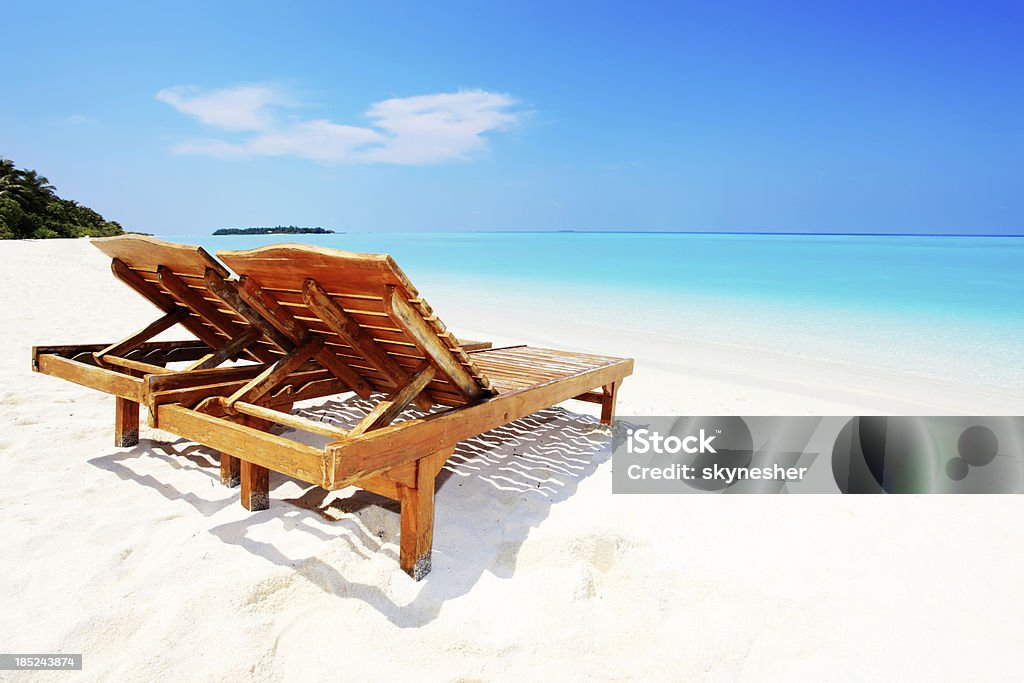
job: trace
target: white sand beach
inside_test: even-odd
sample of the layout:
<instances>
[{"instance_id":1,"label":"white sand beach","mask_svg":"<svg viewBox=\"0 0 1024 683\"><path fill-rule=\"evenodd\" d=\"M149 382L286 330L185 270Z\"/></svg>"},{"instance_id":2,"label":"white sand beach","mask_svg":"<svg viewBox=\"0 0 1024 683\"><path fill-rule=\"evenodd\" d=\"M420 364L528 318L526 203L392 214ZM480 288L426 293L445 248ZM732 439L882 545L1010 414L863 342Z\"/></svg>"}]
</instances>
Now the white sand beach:
<instances>
[{"instance_id":1,"label":"white sand beach","mask_svg":"<svg viewBox=\"0 0 1024 683\"><path fill-rule=\"evenodd\" d=\"M588 404L565 404L461 445L439 479L432 574L415 583L397 568L399 517L395 505L362 491L329 492L272 473L270 510L250 514L238 504L238 491L221 487L213 452L144 426L141 443L129 449L112 446L113 398L30 370L31 345L111 342L152 321L154 308L112 277L107 259L83 239L0 243L0 290L3 302L0 365L0 540L0 652L84 653L84 671L2 675L3 680L479 680L542 678L866 681L885 680L1012 680L1020 677L1016 654L1024 617L1019 578L1024 572L1019 498L1012 496L612 496L607 433ZM608 324L571 325L538 311L482 310L448 287L419 284L437 312L461 336L634 357L637 372L622 385L619 414L1021 414L1022 396L972 384L828 362L645 334ZM341 398L301 409L353 417L362 404Z\"/></svg>"}]
</instances>

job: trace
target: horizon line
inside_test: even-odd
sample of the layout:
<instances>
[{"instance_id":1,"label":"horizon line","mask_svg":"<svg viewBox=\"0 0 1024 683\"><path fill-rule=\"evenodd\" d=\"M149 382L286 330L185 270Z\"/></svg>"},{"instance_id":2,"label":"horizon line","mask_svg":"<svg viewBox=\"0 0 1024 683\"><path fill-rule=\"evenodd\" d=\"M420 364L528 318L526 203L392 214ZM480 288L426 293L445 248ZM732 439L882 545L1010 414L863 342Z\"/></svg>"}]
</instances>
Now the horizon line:
<instances>
[{"instance_id":1,"label":"horizon line","mask_svg":"<svg viewBox=\"0 0 1024 683\"><path fill-rule=\"evenodd\" d=\"M697 230L693 231L661 230L587 230L560 229L556 230L477 230L464 232L484 232L575 233L656 234L732 235L766 235L789 236L897 236L920 237L1024 237L1024 233L919 233L897 232L811 232L789 231L721 231Z\"/></svg>"},{"instance_id":2,"label":"horizon line","mask_svg":"<svg viewBox=\"0 0 1024 683\"><path fill-rule=\"evenodd\" d=\"M498 234L507 233L520 234L524 233L535 234L666 234L693 235L754 235L777 236L852 236L875 237L979 237L1002 238L1024 238L1024 233L940 233L884 232L811 232L789 231L746 231L628 230L624 229L606 230L552 229L512 229L508 230L496 229L452 230L339 230L327 234L390 234L443 233L450 234L469 233ZM212 232L181 233L169 232L159 234L174 235L209 235L213 237Z\"/></svg>"}]
</instances>

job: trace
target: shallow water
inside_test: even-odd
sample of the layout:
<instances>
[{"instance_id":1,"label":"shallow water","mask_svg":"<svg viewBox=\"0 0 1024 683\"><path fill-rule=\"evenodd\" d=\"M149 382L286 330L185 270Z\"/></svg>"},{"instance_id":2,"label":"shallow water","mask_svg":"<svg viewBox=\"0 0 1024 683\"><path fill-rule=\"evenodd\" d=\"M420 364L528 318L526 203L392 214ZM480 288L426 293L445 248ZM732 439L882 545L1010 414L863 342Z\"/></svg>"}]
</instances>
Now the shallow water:
<instances>
[{"instance_id":1,"label":"shallow water","mask_svg":"<svg viewBox=\"0 0 1024 683\"><path fill-rule=\"evenodd\" d=\"M628 233L521 233L355 233L328 235L212 236L169 236L176 241L199 243L210 250L250 248L282 241L302 242L355 251L390 253L429 299L437 287L457 292L463 303L482 306L494 301L513 309L540 310L560 320L597 323L610 321L658 335L752 347L839 362L861 364L1024 392L1024 237L978 237Z\"/></svg>"}]
</instances>

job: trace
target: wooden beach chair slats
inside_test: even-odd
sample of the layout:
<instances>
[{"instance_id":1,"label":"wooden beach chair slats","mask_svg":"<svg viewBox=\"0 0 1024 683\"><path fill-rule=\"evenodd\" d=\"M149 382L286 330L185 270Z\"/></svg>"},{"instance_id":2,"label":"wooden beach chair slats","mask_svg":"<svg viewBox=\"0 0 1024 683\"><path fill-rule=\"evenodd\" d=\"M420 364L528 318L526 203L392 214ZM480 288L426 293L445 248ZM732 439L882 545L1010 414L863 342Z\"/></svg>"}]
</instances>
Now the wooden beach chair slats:
<instances>
[{"instance_id":1,"label":"wooden beach chair slats","mask_svg":"<svg viewBox=\"0 0 1024 683\"><path fill-rule=\"evenodd\" d=\"M417 295L415 288L391 257L385 254L365 254L300 244L280 244L251 250L218 252L218 257L239 276L246 275L269 287L301 293L303 281L311 277L332 294L338 292L381 297L388 285L402 287L413 296ZM239 261L246 261L246 269L242 271L235 267Z\"/></svg>"},{"instance_id":2,"label":"wooden beach chair slats","mask_svg":"<svg viewBox=\"0 0 1024 683\"><path fill-rule=\"evenodd\" d=\"M515 348L489 350L473 354L478 365L486 372L501 393L558 379L572 373L585 372L604 363L617 363L622 359L590 354L562 352L530 347L513 347Z\"/></svg>"},{"instance_id":3,"label":"wooden beach chair slats","mask_svg":"<svg viewBox=\"0 0 1024 683\"><path fill-rule=\"evenodd\" d=\"M289 350L294 346L294 341L290 339L269 322L260 312L252 308L247 301L242 298L234 286L227 281L225 277L212 268L205 271L204 280L208 288L255 327L282 349Z\"/></svg>"},{"instance_id":4,"label":"wooden beach chair slats","mask_svg":"<svg viewBox=\"0 0 1024 683\"><path fill-rule=\"evenodd\" d=\"M335 304L342 308L366 330L373 333L375 340L379 343L391 341L398 344L404 343L401 332L390 325L382 297L343 295L330 295ZM268 292L272 294L279 304L289 309L306 307L304 294L286 290L274 290L268 287ZM462 339L455 339L454 344L466 350L478 350L491 347L491 342ZM295 316L307 324L315 324L320 321L313 317L303 317L301 311ZM378 330L384 334L377 334Z\"/></svg>"},{"instance_id":5,"label":"wooden beach chair slats","mask_svg":"<svg viewBox=\"0 0 1024 683\"><path fill-rule=\"evenodd\" d=\"M95 359L103 365L105 356L120 356L136 349L140 345L185 319L189 314L187 309L176 307L146 327L123 340L113 344L95 354Z\"/></svg>"},{"instance_id":6,"label":"wooden beach chair slats","mask_svg":"<svg viewBox=\"0 0 1024 683\"><path fill-rule=\"evenodd\" d=\"M198 289L194 289L165 266L159 266L157 272L157 278L164 288L183 304L203 318L211 323L227 336L231 338L236 338L242 333L243 328L220 309L212 305L209 300L203 297Z\"/></svg>"},{"instance_id":7,"label":"wooden beach chair slats","mask_svg":"<svg viewBox=\"0 0 1024 683\"><path fill-rule=\"evenodd\" d=\"M386 255L358 254L303 245L278 245L249 251L221 252L217 255L241 277L239 291L251 303L259 301L264 308L282 310L306 331L322 335L329 349L378 391L393 393L403 382L395 379L396 367L407 378L424 360L430 359L437 371L416 404L424 410L425 398L440 405L460 405L493 393L485 376L476 368L455 337L448 333L392 259ZM419 339L395 319L402 314L406 317ZM330 316L330 308L344 315ZM402 301L396 314L394 300ZM352 336L357 327L362 334Z\"/></svg>"},{"instance_id":8,"label":"wooden beach chair slats","mask_svg":"<svg viewBox=\"0 0 1024 683\"><path fill-rule=\"evenodd\" d=\"M235 401L255 402L272 390L297 369L323 348L322 338L315 336L310 336L305 341L298 345L284 357L268 367L238 390L226 399L226 403L229 409Z\"/></svg>"},{"instance_id":9,"label":"wooden beach chair slats","mask_svg":"<svg viewBox=\"0 0 1024 683\"><path fill-rule=\"evenodd\" d=\"M287 379L287 384L278 387L271 396L260 403L274 405L347 392L347 385L342 381L337 379L325 369L294 371ZM249 383L248 379L226 380L201 385L183 386L157 391L150 390L148 396L151 408L157 411L160 406L171 403L181 404L186 407L194 407L210 397L228 397ZM291 388L290 397L279 397L280 392ZM150 375L147 379L151 382L156 378Z\"/></svg>"},{"instance_id":10,"label":"wooden beach chair slats","mask_svg":"<svg viewBox=\"0 0 1024 683\"><path fill-rule=\"evenodd\" d=\"M289 342L298 343L311 333L286 310L270 298L265 296L259 287L250 279L242 277L237 290L243 301L243 309L249 311L271 323L284 338L281 342L283 348L290 349ZM329 349L321 345L314 356L317 362L330 371L340 380L346 382L350 390L363 398L370 398L371 387L360 374L342 361Z\"/></svg>"},{"instance_id":11,"label":"wooden beach chair slats","mask_svg":"<svg viewBox=\"0 0 1024 683\"><path fill-rule=\"evenodd\" d=\"M126 353L124 357L153 364L163 364L180 361L193 361L208 353L210 349L205 343L197 340L189 341L158 341L142 343L136 350ZM84 363L95 364L93 353L108 347L109 343L101 344L51 345L33 346L33 369L37 369L38 358L44 354L52 354Z\"/></svg>"},{"instance_id":12,"label":"wooden beach chair slats","mask_svg":"<svg viewBox=\"0 0 1024 683\"><path fill-rule=\"evenodd\" d=\"M213 268L228 278L229 272L203 248L181 244L167 242L140 235L127 235L117 237L94 239L91 243L111 258L116 258L130 265L133 269L154 273L163 266L177 273L186 273L195 272L198 264L202 264L199 268L200 275L207 267Z\"/></svg>"},{"instance_id":13,"label":"wooden beach chair slats","mask_svg":"<svg viewBox=\"0 0 1024 683\"><path fill-rule=\"evenodd\" d=\"M194 320L183 322L184 327L214 348L237 336L248 324L233 311L217 309L209 300L209 292L204 291L203 278L206 269L211 268L225 277L229 276L227 269L202 248L171 243L140 235L126 235L91 241L95 246L130 271L115 274L149 300L165 310L167 300L178 301L192 312ZM253 345L255 350L246 352L253 360L268 362L273 359L265 345Z\"/></svg>"},{"instance_id":14,"label":"wooden beach chair slats","mask_svg":"<svg viewBox=\"0 0 1024 683\"><path fill-rule=\"evenodd\" d=\"M382 329L387 330L389 324L383 298L378 296L342 294L330 295L335 304L345 310L349 316L357 319L361 326L368 330L384 326ZM267 288L268 293L281 305L289 309L307 307L303 292ZM490 348L491 342L462 339L455 342L465 350ZM301 311L296 314L297 318L306 322L317 323L316 318L307 316L304 320ZM374 338L378 342L388 340L384 338ZM398 330L391 327L391 331L400 334Z\"/></svg>"},{"instance_id":15,"label":"wooden beach chair slats","mask_svg":"<svg viewBox=\"0 0 1024 683\"><path fill-rule=\"evenodd\" d=\"M462 358L456 356L455 351L440 334L437 327L440 323L435 317L433 326L408 302L404 299L396 287L389 287L389 294L386 300L389 315L409 336L420 350L433 361L467 399L474 401L485 395L490 387L482 373L471 374L465 361L469 359L462 352Z\"/></svg>"},{"instance_id":16,"label":"wooden beach chair slats","mask_svg":"<svg viewBox=\"0 0 1024 683\"><path fill-rule=\"evenodd\" d=\"M256 364L247 364L235 366L198 369L185 373L177 373L165 376L156 376L147 378L149 392L154 393L188 387L194 387L215 384L219 382L238 381L246 382L259 374L264 370L265 366ZM302 370L313 369L311 365Z\"/></svg>"},{"instance_id":17,"label":"wooden beach chair slats","mask_svg":"<svg viewBox=\"0 0 1024 683\"><path fill-rule=\"evenodd\" d=\"M501 355L508 359L516 352L525 365L543 358L560 360L561 369L548 368L537 376L547 377L534 383L503 390L497 395L471 405L457 407L364 433L357 438L342 439L327 445L326 451L334 469L330 487L342 487L414 460L426 449L434 449L457 443L542 409L570 399L594 387L611 384L632 373L633 361L625 359L525 348L505 350ZM499 351L482 351L474 356L491 373L491 364L482 358ZM509 371L499 371L492 375L497 386L502 386Z\"/></svg>"},{"instance_id":18,"label":"wooden beach chair slats","mask_svg":"<svg viewBox=\"0 0 1024 683\"><path fill-rule=\"evenodd\" d=\"M335 348L337 345L326 341L334 335L333 331L314 329L304 321L299 319L289 310L279 304L272 297L268 297L255 281L243 276L240 280L239 290L245 300L251 304L280 330L292 339L300 339L312 332L325 339L325 349L318 353L317 361L334 372L338 377L346 379L357 394L363 398L368 398L372 390L372 386L365 381L366 371L360 373L360 369Z\"/></svg>"},{"instance_id":19,"label":"wooden beach chair slats","mask_svg":"<svg viewBox=\"0 0 1024 683\"><path fill-rule=\"evenodd\" d=\"M135 290L141 295L166 313L178 309L179 306L171 296L158 289L156 285L146 281L140 275L119 259L114 258L112 262L112 271L117 278ZM187 317L179 323L199 339L212 348L218 348L223 340L222 336L212 329L205 326L196 318Z\"/></svg>"},{"instance_id":20,"label":"wooden beach chair slats","mask_svg":"<svg viewBox=\"0 0 1024 683\"><path fill-rule=\"evenodd\" d=\"M156 284L141 278L138 273L116 258L111 266L119 279L154 304L167 312L180 307L176 299L164 291ZM212 348L217 349L226 342L230 342L230 337L195 313L191 313L180 321L181 326ZM269 350L252 343L252 348L245 349L245 353L253 360L266 361L273 357Z\"/></svg>"},{"instance_id":21,"label":"wooden beach chair slats","mask_svg":"<svg viewBox=\"0 0 1024 683\"><path fill-rule=\"evenodd\" d=\"M331 294L331 298L337 306L345 310L346 314L363 328L379 345L391 347L405 346L412 347L404 332L391 323L385 310L382 298L356 300L350 297ZM266 287L266 293L312 331L329 335L331 332L317 316L311 315L302 294L285 290L276 290ZM490 342L453 339L452 346L460 346L465 350L490 348ZM372 301L372 306L366 306L367 301ZM451 335L447 331L443 335Z\"/></svg>"},{"instance_id":22,"label":"wooden beach chair slats","mask_svg":"<svg viewBox=\"0 0 1024 683\"><path fill-rule=\"evenodd\" d=\"M435 375L435 369L425 360L418 370L400 387L386 399L380 402L354 427L349 436L357 436L365 432L388 425L422 392Z\"/></svg>"},{"instance_id":23,"label":"wooden beach chair slats","mask_svg":"<svg viewBox=\"0 0 1024 683\"><path fill-rule=\"evenodd\" d=\"M345 341L350 348L368 361L397 388L409 383L409 376L396 360L390 356L375 341L345 310L333 302L328 294L313 279L307 279L303 286L304 301L336 335ZM434 376L430 373L412 399L421 410L428 411L433 404L429 397L417 395Z\"/></svg>"},{"instance_id":24,"label":"wooden beach chair slats","mask_svg":"<svg viewBox=\"0 0 1024 683\"><path fill-rule=\"evenodd\" d=\"M249 347L260 338L261 334L257 329L253 328L244 331L221 348L199 359L187 367L188 371L214 368L226 361L236 359L243 350Z\"/></svg>"}]
</instances>

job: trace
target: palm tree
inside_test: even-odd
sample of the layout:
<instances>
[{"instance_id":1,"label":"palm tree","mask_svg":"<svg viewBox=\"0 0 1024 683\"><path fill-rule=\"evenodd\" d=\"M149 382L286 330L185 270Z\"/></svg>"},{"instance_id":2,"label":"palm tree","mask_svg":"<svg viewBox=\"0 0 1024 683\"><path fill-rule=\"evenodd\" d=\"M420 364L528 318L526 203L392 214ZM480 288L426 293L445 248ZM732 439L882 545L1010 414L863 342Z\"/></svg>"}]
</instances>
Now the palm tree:
<instances>
[{"instance_id":1,"label":"palm tree","mask_svg":"<svg viewBox=\"0 0 1024 683\"><path fill-rule=\"evenodd\" d=\"M18 170L14 165L13 161L4 158L0 158L0 197L12 196L20 191L21 186L18 182Z\"/></svg>"},{"instance_id":2,"label":"palm tree","mask_svg":"<svg viewBox=\"0 0 1024 683\"><path fill-rule=\"evenodd\" d=\"M50 200L54 198L56 189L45 176L40 176L35 170L20 170L14 167L13 162L5 159L0 159L0 197L10 197L19 203L24 209L34 211L42 210Z\"/></svg>"},{"instance_id":3,"label":"palm tree","mask_svg":"<svg viewBox=\"0 0 1024 683\"><path fill-rule=\"evenodd\" d=\"M37 192L51 196L53 195L56 189L47 178L39 175L33 170L23 170L21 175L25 183L32 187Z\"/></svg>"}]
</instances>

